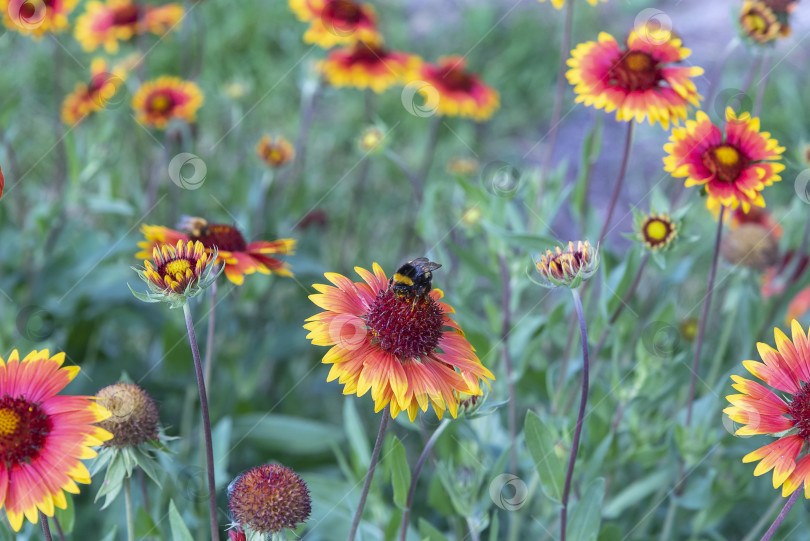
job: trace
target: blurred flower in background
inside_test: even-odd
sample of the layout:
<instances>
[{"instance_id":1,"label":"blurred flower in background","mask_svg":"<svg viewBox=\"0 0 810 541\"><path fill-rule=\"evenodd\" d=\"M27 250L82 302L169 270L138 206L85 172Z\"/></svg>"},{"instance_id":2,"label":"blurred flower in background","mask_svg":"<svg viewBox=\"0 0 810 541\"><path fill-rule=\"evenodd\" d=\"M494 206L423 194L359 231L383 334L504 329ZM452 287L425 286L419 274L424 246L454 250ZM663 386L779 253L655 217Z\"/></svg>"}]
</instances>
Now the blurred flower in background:
<instances>
[{"instance_id":1,"label":"blurred flower in background","mask_svg":"<svg viewBox=\"0 0 810 541\"><path fill-rule=\"evenodd\" d=\"M142 225L141 230L147 240L137 243L141 250L135 257L144 258L157 246L174 244L183 241L199 241L209 253L217 253L217 262L225 265L225 274L232 283L239 285L243 284L245 275L257 272L264 274L273 273L284 276L293 276L287 264L271 255L293 255L296 241L292 239L281 239L273 241L255 241L248 244L242 234L236 227L224 224L209 223L202 218L185 216L179 226L184 232L177 231L163 226Z\"/></svg>"},{"instance_id":2,"label":"blurred flower in background","mask_svg":"<svg viewBox=\"0 0 810 541\"><path fill-rule=\"evenodd\" d=\"M597 42L589 41L578 45L572 52L567 64L570 68L566 74L569 83L575 86L576 102L609 112L616 110L616 120L642 122L646 117L650 124L659 122L664 129L669 129L670 120L676 124L685 119L690 105L697 107L701 98L691 78L701 75L704 69L694 66L669 66L688 58L692 52L682 46L682 40L666 29L646 27L633 28L626 41L626 48L621 48L612 36L604 32L600 33Z\"/></svg>"},{"instance_id":3,"label":"blurred flower in background","mask_svg":"<svg viewBox=\"0 0 810 541\"><path fill-rule=\"evenodd\" d=\"M108 53L117 53L120 41L128 41L138 34L151 33L161 36L173 29L179 28L179 24L183 17L183 7L176 2L157 6L126 0L109 0L105 2L91 1L87 3L86 11L76 20L75 37L85 51L94 51L102 45Z\"/></svg>"},{"instance_id":4,"label":"blurred flower in background","mask_svg":"<svg viewBox=\"0 0 810 541\"><path fill-rule=\"evenodd\" d=\"M257 144L256 149L257 154L270 168L278 168L283 166L292 161L295 156L295 151L293 146L288 140L281 136L276 136L264 135Z\"/></svg>"},{"instance_id":5,"label":"blurred flower in background","mask_svg":"<svg viewBox=\"0 0 810 541\"><path fill-rule=\"evenodd\" d=\"M416 56L408 53L388 50L380 43L370 43L363 41L359 41L350 47L331 51L325 60L321 61L318 65L327 82L336 87L351 86L361 89L369 88L378 93L382 92L392 86L403 82L408 72L416 67L422 61Z\"/></svg>"},{"instance_id":6,"label":"blurred flower in background","mask_svg":"<svg viewBox=\"0 0 810 541\"><path fill-rule=\"evenodd\" d=\"M22 34L30 35L36 39L40 38L46 33L58 33L64 31L68 26L68 16L79 1L76 0L0 0L0 8L5 26Z\"/></svg>"},{"instance_id":7,"label":"blurred flower in background","mask_svg":"<svg viewBox=\"0 0 810 541\"><path fill-rule=\"evenodd\" d=\"M128 73L124 64L120 63L111 69L106 60L98 57L92 61L90 79L89 83L77 83L74 91L65 98L62 106L61 117L63 122L69 125L75 125L83 121L85 117L94 112L101 111L116 94L123 85Z\"/></svg>"},{"instance_id":8,"label":"blurred flower in background","mask_svg":"<svg viewBox=\"0 0 810 541\"><path fill-rule=\"evenodd\" d=\"M730 107L726 110L726 123L724 131L712 123L704 112L698 111L695 121L687 121L685 127L673 129L669 142L663 148L669 154L664 158L665 170L675 177L686 177L685 186L704 186L708 196L707 203L708 208L721 205L735 209L741 205L743 212L748 212L752 205L764 207L765 203L761 193L764 188L782 179L778 174L786 166L773 160L779 160L784 149L768 132L760 132L759 118L751 118L750 113L742 113L738 118Z\"/></svg>"},{"instance_id":9,"label":"blurred flower in background","mask_svg":"<svg viewBox=\"0 0 810 541\"><path fill-rule=\"evenodd\" d=\"M369 4L356 2L352 0L290 0L289 4L291 9L301 21L311 23L304 35L304 42L318 45L324 48L330 48L336 45L351 44L360 41L371 43L381 42L381 37L377 28L377 18L373 7Z\"/></svg>"},{"instance_id":10,"label":"blurred flower in background","mask_svg":"<svg viewBox=\"0 0 810 541\"><path fill-rule=\"evenodd\" d=\"M562 250L559 246L553 250L547 250L535 264L541 276L540 286L551 288L564 286L573 289L578 288L583 281L591 277L599 267L599 258L598 249L594 250L587 240L583 241L578 241L576 245L570 241L566 250Z\"/></svg>"},{"instance_id":11,"label":"blurred flower in background","mask_svg":"<svg viewBox=\"0 0 810 541\"><path fill-rule=\"evenodd\" d=\"M554 7L559 10L564 6L566 0L551 0ZM597 5L599 1L604 2L608 0L588 0L588 3L593 6ZM541 2L545 2L547 0L538 0ZM570 0L575 1L577 0Z\"/></svg>"},{"instance_id":12,"label":"blurred flower in background","mask_svg":"<svg viewBox=\"0 0 810 541\"><path fill-rule=\"evenodd\" d=\"M467 117L479 121L487 120L498 109L500 104L498 92L483 82L479 75L466 69L466 60L460 56L449 56L441 58L436 64L423 63L413 70L409 77L410 84L421 82L428 83L419 87L419 92L430 102L432 92L438 92L437 113L441 115Z\"/></svg>"},{"instance_id":13,"label":"blurred flower in background","mask_svg":"<svg viewBox=\"0 0 810 541\"><path fill-rule=\"evenodd\" d=\"M5 507L9 522L14 531L20 531L24 517L33 523L37 523L40 511L50 517L54 516L55 508L67 509L67 502L64 491L79 494L77 483L90 484L90 475L81 460L95 457L97 453L90 448L100 445L114 436L95 424L107 418L111 414L90 397L57 395L81 371L78 366L63 367L65 353L58 353L51 356L48 350L33 351L20 361L18 350L13 350L7 362L0 358L0 504Z\"/></svg>"},{"instance_id":14,"label":"blurred flower in background","mask_svg":"<svg viewBox=\"0 0 810 541\"><path fill-rule=\"evenodd\" d=\"M332 365L327 381L337 380L344 385L343 393L361 396L370 391L377 412L390 404L392 418L405 410L412 422L420 409L425 412L430 404L440 419L447 409L453 417L457 416L458 404L455 392L482 395L479 380L494 380L493 374L483 366L458 326L449 316L455 311L441 300L443 293L435 289L414 298L400 297L389 285L389 280L380 266L375 263L372 272L357 266L355 270L366 283L354 282L337 273L325 273L326 277L334 286L319 284L313 286L319 293L310 296L310 300L325 311L308 318L304 328L310 331L307 337L316 346L332 346L323 359L323 363Z\"/></svg>"},{"instance_id":15,"label":"blurred flower in background","mask_svg":"<svg viewBox=\"0 0 810 541\"><path fill-rule=\"evenodd\" d=\"M132 106L136 113L137 121L145 125L164 130L172 119L179 119L190 123L196 121L196 113L203 103L203 95L196 83L169 76L163 76L155 80L144 82L133 97Z\"/></svg>"}]
</instances>

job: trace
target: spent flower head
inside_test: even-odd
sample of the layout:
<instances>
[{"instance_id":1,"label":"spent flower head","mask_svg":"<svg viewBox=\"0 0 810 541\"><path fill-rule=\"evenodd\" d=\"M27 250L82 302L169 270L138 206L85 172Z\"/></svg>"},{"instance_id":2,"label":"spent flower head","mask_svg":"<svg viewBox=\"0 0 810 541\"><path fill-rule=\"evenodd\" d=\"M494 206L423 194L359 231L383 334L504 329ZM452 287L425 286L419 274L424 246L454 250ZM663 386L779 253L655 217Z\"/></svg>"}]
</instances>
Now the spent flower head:
<instances>
[{"instance_id":1,"label":"spent flower head","mask_svg":"<svg viewBox=\"0 0 810 541\"><path fill-rule=\"evenodd\" d=\"M191 298L195 297L212 284L224 268L216 266L217 248L207 251L201 242L178 240L176 247L166 244L153 247L153 261L145 260L143 269L135 269L142 280L147 283L151 292L143 294L130 289L137 298L145 302L168 302L171 308L180 308Z\"/></svg>"},{"instance_id":2,"label":"spent flower head","mask_svg":"<svg viewBox=\"0 0 810 541\"><path fill-rule=\"evenodd\" d=\"M564 286L573 289L578 288L584 280L590 278L598 268L599 263L598 246L595 250L587 241L577 241L576 246L573 242L569 242L567 249L563 250L558 246L554 251L548 250L541 257L539 261L535 260L535 265L541 276L539 284L544 287L551 288Z\"/></svg>"},{"instance_id":3,"label":"spent flower head","mask_svg":"<svg viewBox=\"0 0 810 541\"><path fill-rule=\"evenodd\" d=\"M104 447L133 447L158 438L159 415L157 406L149 394L137 385L125 382L120 382L101 389L96 395L99 404L108 410L112 414L106 420L99 422L98 426L112 433L114 437L104 443Z\"/></svg>"}]
</instances>

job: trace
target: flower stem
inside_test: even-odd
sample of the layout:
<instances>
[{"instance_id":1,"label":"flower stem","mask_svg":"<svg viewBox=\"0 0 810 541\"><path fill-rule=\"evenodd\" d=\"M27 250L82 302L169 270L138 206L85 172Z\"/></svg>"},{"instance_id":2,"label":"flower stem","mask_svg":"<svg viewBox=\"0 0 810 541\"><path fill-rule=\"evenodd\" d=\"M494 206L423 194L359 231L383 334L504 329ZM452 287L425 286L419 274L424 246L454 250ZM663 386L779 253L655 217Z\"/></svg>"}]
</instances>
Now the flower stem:
<instances>
[{"instance_id":1,"label":"flower stem","mask_svg":"<svg viewBox=\"0 0 810 541\"><path fill-rule=\"evenodd\" d=\"M567 507L575 464L587 403L589 383L589 359L587 329L581 299L577 289L571 289L578 318L583 352L583 369L581 398L572 445L570 453L562 497L561 526L560 541L565 541L566 537L567 515Z\"/></svg>"},{"instance_id":2,"label":"flower stem","mask_svg":"<svg viewBox=\"0 0 810 541\"><path fill-rule=\"evenodd\" d=\"M66 541L66 538L64 532L58 519L55 514L53 518L55 529L56 527L56 533L60 541Z\"/></svg>"},{"instance_id":3,"label":"flower stem","mask_svg":"<svg viewBox=\"0 0 810 541\"><path fill-rule=\"evenodd\" d=\"M48 522L48 518L45 514L40 511L39 513L41 521L41 524L45 541L52 541L52 538Z\"/></svg>"},{"instance_id":4,"label":"flower stem","mask_svg":"<svg viewBox=\"0 0 810 541\"><path fill-rule=\"evenodd\" d=\"M134 528L133 511L132 506L130 477L126 477L124 481L125 504L126 512L127 538L128 541L135 541Z\"/></svg>"},{"instance_id":5,"label":"flower stem","mask_svg":"<svg viewBox=\"0 0 810 541\"><path fill-rule=\"evenodd\" d=\"M803 491L803 487L798 488L800 489L795 490L771 526L766 532L761 539L761 541L769 541L773 536Z\"/></svg>"},{"instance_id":6,"label":"flower stem","mask_svg":"<svg viewBox=\"0 0 810 541\"><path fill-rule=\"evenodd\" d=\"M215 333L216 314L215 310L216 308L217 286L218 280L214 280L210 287L210 308L208 316L205 357L204 362L204 382L211 382L211 375L213 360L214 339Z\"/></svg>"},{"instance_id":7,"label":"flower stem","mask_svg":"<svg viewBox=\"0 0 810 541\"><path fill-rule=\"evenodd\" d=\"M687 402L687 410L685 424L687 428L691 425L693 403L695 394L697 377L704 334L712 298L719 256L724 217L726 208L722 205L718 218L718 225L716 234L715 245L712 264L700 321L698 331L691 370L691 375L689 391Z\"/></svg>"},{"instance_id":8,"label":"flower stem","mask_svg":"<svg viewBox=\"0 0 810 541\"><path fill-rule=\"evenodd\" d=\"M431 450L441 434L451 422L448 418L444 418L427 441L421 454L415 465L413 470L405 507L403 513L399 541L405 541L406 538L411 507L416 488L417 482L422 468L428 457Z\"/></svg>"},{"instance_id":9,"label":"flower stem","mask_svg":"<svg viewBox=\"0 0 810 541\"><path fill-rule=\"evenodd\" d=\"M517 472L517 448L516 397L515 382L511 355L509 347L509 339L511 328L511 313L510 308L511 296L510 275L508 266L504 254L499 254L499 261L502 283L502 324L501 341L503 349L504 366L506 371L508 390L508 423L511 447L510 452L510 471Z\"/></svg>"},{"instance_id":10,"label":"flower stem","mask_svg":"<svg viewBox=\"0 0 810 541\"><path fill-rule=\"evenodd\" d=\"M210 419L204 378L198 346L189 304L185 303L183 307L194 363L200 398L202 419L205 439L205 444L208 486L209 490L209 510L212 541L219 541L219 531L217 519L216 490L214 472L214 465Z\"/></svg>"},{"instance_id":11,"label":"flower stem","mask_svg":"<svg viewBox=\"0 0 810 541\"><path fill-rule=\"evenodd\" d=\"M606 216L597 243L597 247L601 244L608 231L610 224L621 189L627 168L632 140L634 121L630 119L627 126L624 149L619 170L616 180Z\"/></svg>"},{"instance_id":12,"label":"flower stem","mask_svg":"<svg viewBox=\"0 0 810 541\"><path fill-rule=\"evenodd\" d=\"M382 417L377 437L370 461L369 468L365 480L359 503L354 516L349 534L346 541L353 541L357 532L373 477L379 457L383 440L389 420L390 415L388 406L382 411Z\"/></svg>"}]
</instances>

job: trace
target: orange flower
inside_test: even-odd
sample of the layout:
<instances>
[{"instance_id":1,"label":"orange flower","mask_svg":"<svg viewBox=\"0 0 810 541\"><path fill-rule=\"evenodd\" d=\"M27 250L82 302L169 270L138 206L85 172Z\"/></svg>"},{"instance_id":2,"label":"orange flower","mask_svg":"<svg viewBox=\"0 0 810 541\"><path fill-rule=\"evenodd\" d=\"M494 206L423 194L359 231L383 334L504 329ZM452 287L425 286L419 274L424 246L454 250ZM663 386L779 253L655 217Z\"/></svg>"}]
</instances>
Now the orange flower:
<instances>
[{"instance_id":1,"label":"orange flower","mask_svg":"<svg viewBox=\"0 0 810 541\"><path fill-rule=\"evenodd\" d=\"M75 125L79 123L89 114L102 110L123 84L128 72L121 63L110 71L107 62L103 59L97 58L92 61L90 80L88 84L78 82L73 92L66 97L63 103L61 116L63 122L69 125Z\"/></svg>"},{"instance_id":2,"label":"orange flower","mask_svg":"<svg viewBox=\"0 0 810 541\"><path fill-rule=\"evenodd\" d=\"M235 227L223 224L210 224L202 218L185 217L180 225L185 233L161 226L142 225L141 230L147 240L137 243L142 250L135 255L139 258L148 258L154 247L166 244L172 245L180 241L200 241L208 252L218 249L218 256L216 262L225 265L224 273L231 282L237 285L243 285L244 275L256 272L263 274L273 273L284 276L293 276L287 264L270 254L292 255L297 241L290 239L281 239L273 241L258 241L247 243L239 230Z\"/></svg>"},{"instance_id":3,"label":"orange flower","mask_svg":"<svg viewBox=\"0 0 810 541\"><path fill-rule=\"evenodd\" d=\"M133 97L132 106L136 113L137 121L145 125L154 127L158 129L165 129L171 119L180 119L193 123L196 119L196 113L203 102L203 95L196 83L175 77L163 76L155 80L144 82Z\"/></svg>"},{"instance_id":4,"label":"orange flower","mask_svg":"<svg viewBox=\"0 0 810 541\"><path fill-rule=\"evenodd\" d=\"M744 113L737 117L731 108L727 108L725 132L711 122L706 114L699 110L695 121L687 121L685 127L673 129L670 141L663 148L669 154L664 158L665 170L677 177L686 177L685 186L704 186L708 195L707 205L710 209L720 204L735 209L741 205L743 212L748 212L752 205L764 207L765 202L760 191L781 179L778 174L786 167L772 160L779 160L784 149L766 132L760 132L759 119L750 117L749 113Z\"/></svg>"},{"instance_id":5,"label":"orange flower","mask_svg":"<svg viewBox=\"0 0 810 541\"><path fill-rule=\"evenodd\" d=\"M478 75L465 69L467 60L459 56L447 56L439 59L438 64L423 63L411 72L409 85L419 85L418 90L424 97L427 103L436 101L436 112L442 115L468 117L480 122L489 118L499 106L499 93L484 83Z\"/></svg>"},{"instance_id":6,"label":"orange flower","mask_svg":"<svg viewBox=\"0 0 810 541\"><path fill-rule=\"evenodd\" d=\"M763 2L758 1L746 0L742 6L739 19L743 35L760 44L767 43L775 39L780 35L781 25L773 11Z\"/></svg>"},{"instance_id":7,"label":"orange flower","mask_svg":"<svg viewBox=\"0 0 810 541\"><path fill-rule=\"evenodd\" d=\"M743 367L778 393L758 383L733 374L734 388L741 393L725 397L733 405L723 410L732 420L743 425L736 431L736 435L749 435L764 434L780 435L777 440L744 456L743 462L758 462L753 475L758 476L773 470L773 488L782 487L782 495L786 497L804 484L805 497L810 499L810 453L799 458L803 447L810 437L810 346L806 333L797 321L791 322L792 342L779 328L775 329L776 350L761 342L756 345L763 362L743 361Z\"/></svg>"},{"instance_id":8,"label":"orange flower","mask_svg":"<svg viewBox=\"0 0 810 541\"><path fill-rule=\"evenodd\" d=\"M447 409L455 419L458 411L457 392L478 395L482 394L479 381L494 380L494 375L483 366L457 324L448 316L455 311L441 300L443 293L435 289L414 297L398 295L380 266L374 262L373 273L358 267L354 269L365 282L353 282L340 274L326 273L325 277L335 286L316 284L312 286L319 292L309 297L314 303L325 311L308 318L304 328L310 331L307 337L315 345L332 347L323 358L323 363L332 365L327 381L337 380L344 385L343 393L361 396L370 391L377 412L390 404L391 416L395 417L402 411L407 411L410 421L414 420L419 409L425 412L430 404L440 419Z\"/></svg>"},{"instance_id":9,"label":"orange flower","mask_svg":"<svg viewBox=\"0 0 810 541\"><path fill-rule=\"evenodd\" d=\"M575 85L576 102L611 112L616 110L616 120L642 122L646 117L651 125L657 121L667 130L671 121L676 124L685 119L690 105L698 106L700 97L691 78L703 74L702 68L670 66L687 58L691 53L674 34L668 31L645 26L634 29L627 38L625 48L621 48L612 36L603 32L599 34L597 42L590 41L576 46L568 63L569 69L566 75L570 84Z\"/></svg>"},{"instance_id":10,"label":"orange flower","mask_svg":"<svg viewBox=\"0 0 810 541\"><path fill-rule=\"evenodd\" d=\"M0 505L4 506L12 528L19 532L25 516L31 523L37 523L39 511L52 518L55 508L67 509L67 502L64 492L79 494L77 483L90 484L90 474L81 460L95 457L97 453L90 448L113 438L113 434L93 424L109 417L110 413L90 397L58 395L80 372L79 366L62 367L66 354L60 353L51 356L48 350L33 351L21 360L15 348L6 362L0 357Z\"/></svg>"},{"instance_id":11,"label":"orange flower","mask_svg":"<svg viewBox=\"0 0 810 541\"><path fill-rule=\"evenodd\" d=\"M565 0L551 0L552 3L554 7L558 10L562 9L565 3ZM604 2L608 1L606 0L588 0L588 3L592 5L592 6L596 6L597 5L599 1ZM547 0L538 0L541 2L545 2ZM576 0L571 0L574 1Z\"/></svg>"},{"instance_id":12,"label":"orange flower","mask_svg":"<svg viewBox=\"0 0 810 541\"><path fill-rule=\"evenodd\" d=\"M788 305L786 317L786 322L803 316L810 311L810 286L798 292Z\"/></svg>"},{"instance_id":13,"label":"orange flower","mask_svg":"<svg viewBox=\"0 0 810 541\"><path fill-rule=\"evenodd\" d=\"M350 47L333 51L328 55L327 59L319 63L319 68L323 73L327 81L334 86L353 86L360 89L369 88L379 93L396 84L402 82L409 70L414 69L420 62L419 58L407 53L387 50L380 44L375 44L359 41Z\"/></svg>"},{"instance_id":14,"label":"orange flower","mask_svg":"<svg viewBox=\"0 0 810 541\"><path fill-rule=\"evenodd\" d=\"M79 0L0 0L0 8L5 26L22 34L30 35L37 39L41 38L46 33L57 33L65 30L68 26L67 16L74 8Z\"/></svg>"},{"instance_id":15,"label":"orange flower","mask_svg":"<svg viewBox=\"0 0 810 541\"><path fill-rule=\"evenodd\" d=\"M316 44L324 48L330 48L336 45L347 44L352 44L358 41L376 43L381 41L381 37L378 31L375 11L370 4L363 4L350 0L290 0L289 4L291 9L301 21L310 22L310 26L304 36L304 42Z\"/></svg>"},{"instance_id":16,"label":"orange flower","mask_svg":"<svg viewBox=\"0 0 810 541\"><path fill-rule=\"evenodd\" d=\"M108 0L104 3L90 0L85 11L78 19L76 23L75 36L85 51L93 51L103 45L107 52L114 53L118 51L118 41L129 41L133 36L149 32L160 36L178 26L183 16L183 9L180 4L174 3L157 6L138 3L131 0Z\"/></svg>"},{"instance_id":17,"label":"orange flower","mask_svg":"<svg viewBox=\"0 0 810 541\"><path fill-rule=\"evenodd\" d=\"M272 137L268 135L264 135L256 146L257 155L270 167L275 168L282 167L294 159L295 155L295 150L291 143L283 137L279 136Z\"/></svg>"}]
</instances>

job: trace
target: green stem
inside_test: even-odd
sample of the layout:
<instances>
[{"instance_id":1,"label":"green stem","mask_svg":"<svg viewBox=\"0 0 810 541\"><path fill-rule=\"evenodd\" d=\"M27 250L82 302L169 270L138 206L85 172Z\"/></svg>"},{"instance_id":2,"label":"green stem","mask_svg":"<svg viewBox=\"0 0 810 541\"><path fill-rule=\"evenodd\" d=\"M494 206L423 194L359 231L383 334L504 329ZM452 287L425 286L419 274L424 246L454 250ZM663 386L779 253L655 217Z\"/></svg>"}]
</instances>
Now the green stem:
<instances>
[{"instance_id":1,"label":"green stem","mask_svg":"<svg viewBox=\"0 0 810 541\"><path fill-rule=\"evenodd\" d=\"M211 381L211 376L213 360L214 340L215 333L216 313L215 311L216 307L217 288L218 280L215 280L210 287L210 308L208 318L206 340L206 347L204 363L204 379L207 383Z\"/></svg>"},{"instance_id":2,"label":"green stem","mask_svg":"<svg viewBox=\"0 0 810 541\"><path fill-rule=\"evenodd\" d=\"M219 529L217 521L216 488L215 482L213 453L210 418L204 378L198 346L189 305L185 303L183 307L194 363L197 380L201 406L201 412L205 441L206 460L209 495L209 510L212 541L219 541Z\"/></svg>"},{"instance_id":3,"label":"green stem","mask_svg":"<svg viewBox=\"0 0 810 541\"><path fill-rule=\"evenodd\" d=\"M627 126L624 149L619 170L616 180L606 216L597 242L597 246L601 245L604 238L607 235L611 221L626 173L632 141L634 121L630 120Z\"/></svg>"},{"instance_id":4,"label":"green stem","mask_svg":"<svg viewBox=\"0 0 810 541\"><path fill-rule=\"evenodd\" d=\"M365 480L359 503L354 516L349 534L346 541L353 541L357 532L375 471L382 445L383 440L389 419L390 415L388 406L382 411L382 417L377 437L370 461L369 468Z\"/></svg>"},{"instance_id":5,"label":"green stem","mask_svg":"<svg viewBox=\"0 0 810 541\"><path fill-rule=\"evenodd\" d=\"M421 454L415 465L413 470L405 508L403 512L399 541L405 541L407 532L411 507L415 493L417 483L421 470L438 438L450 423L450 419L445 417L427 441Z\"/></svg>"},{"instance_id":6,"label":"green stem","mask_svg":"<svg viewBox=\"0 0 810 541\"><path fill-rule=\"evenodd\" d=\"M589 360L588 341L586 323L580 295L577 289L571 289L579 324L583 354L583 366L582 387L580 403L568 464L561 502L562 506L561 517L561 530L560 541L566 541L567 508L573 474L587 403L589 383Z\"/></svg>"},{"instance_id":7,"label":"green stem","mask_svg":"<svg viewBox=\"0 0 810 541\"><path fill-rule=\"evenodd\" d=\"M128 541L135 541L134 528L133 511L132 507L131 486L130 477L126 477L124 481L125 504L126 512L127 538Z\"/></svg>"}]
</instances>

